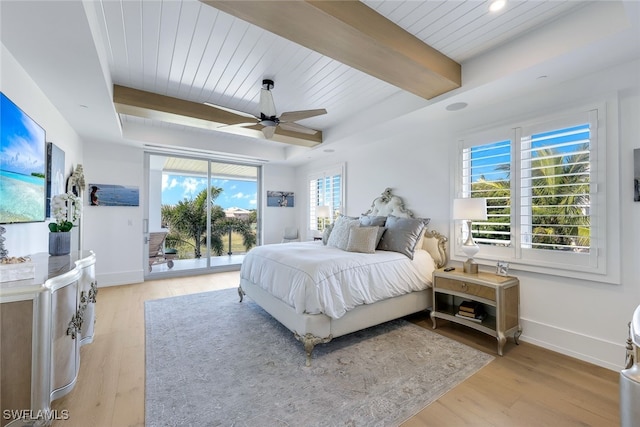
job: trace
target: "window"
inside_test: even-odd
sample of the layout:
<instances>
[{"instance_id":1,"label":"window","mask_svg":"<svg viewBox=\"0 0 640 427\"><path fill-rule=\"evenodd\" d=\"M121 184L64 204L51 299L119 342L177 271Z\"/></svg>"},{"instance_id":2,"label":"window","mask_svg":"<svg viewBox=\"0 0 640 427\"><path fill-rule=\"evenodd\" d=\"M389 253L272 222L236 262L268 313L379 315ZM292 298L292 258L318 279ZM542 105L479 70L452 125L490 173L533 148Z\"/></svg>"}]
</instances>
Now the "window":
<instances>
[{"instance_id":1,"label":"window","mask_svg":"<svg viewBox=\"0 0 640 427\"><path fill-rule=\"evenodd\" d=\"M309 175L309 230L317 231L323 229L328 218L320 218L317 214L317 208L320 206L329 206L329 218L331 223L344 209L343 193L344 191L343 166L339 166L328 170Z\"/></svg>"},{"instance_id":2,"label":"window","mask_svg":"<svg viewBox=\"0 0 640 427\"><path fill-rule=\"evenodd\" d=\"M598 115L603 116L604 110L600 108L543 121L539 123L479 134L461 141L458 166L457 197L482 197L487 199L487 221L473 221L472 235L481 248L476 258L508 261L521 266L553 267L557 269L599 273L605 273L604 261L598 249L603 246L604 236L598 224L605 224L604 188L601 192L596 184L598 174L604 175L604 162L598 163L598 143L604 133L604 126L599 127ZM457 224L454 230L456 254L463 232Z\"/></svg>"}]
</instances>

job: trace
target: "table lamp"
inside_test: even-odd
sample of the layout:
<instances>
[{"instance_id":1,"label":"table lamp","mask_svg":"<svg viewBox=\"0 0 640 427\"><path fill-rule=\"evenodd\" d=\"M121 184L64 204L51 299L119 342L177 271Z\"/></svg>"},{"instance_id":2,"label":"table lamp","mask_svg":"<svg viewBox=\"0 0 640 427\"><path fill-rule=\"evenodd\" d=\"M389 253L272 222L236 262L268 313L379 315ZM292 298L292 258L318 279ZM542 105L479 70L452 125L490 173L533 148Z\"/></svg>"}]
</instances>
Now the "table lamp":
<instances>
[{"instance_id":1,"label":"table lamp","mask_svg":"<svg viewBox=\"0 0 640 427\"><path fill-rule=\"evenodd\" d=\"M453 208L453 219L466 221L468 232L466 241L462 244L462 251L467 255L468 259L463 263L463 273L478 274L478 264L473 260L473 256L479 251L479 247L474 241L472 235L472 220L487 220L486 198L462 198L460 199L454 199Z\"/></svg>"},{"instance_id":2,"label":"table lamp","mask_svg":"<svg viewBox=\"0 0 640 427\"><path fill-rule=\"evenodd\" d=\"M326 226L325 221L330 215L330 210L329 206L317 206L316 209L316 213L317 217L322 219L322 230L324 230L325 226Z\"/></svg>"}]
</instances>

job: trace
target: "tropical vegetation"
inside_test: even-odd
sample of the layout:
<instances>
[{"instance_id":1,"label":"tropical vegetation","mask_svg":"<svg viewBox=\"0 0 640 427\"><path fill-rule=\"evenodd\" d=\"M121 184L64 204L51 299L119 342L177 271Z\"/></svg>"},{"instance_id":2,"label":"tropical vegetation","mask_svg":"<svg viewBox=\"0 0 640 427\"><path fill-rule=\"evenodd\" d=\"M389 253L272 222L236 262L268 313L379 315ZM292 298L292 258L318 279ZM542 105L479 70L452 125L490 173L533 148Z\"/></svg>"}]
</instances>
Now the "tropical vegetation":
<instances>
[{"instance_id":1,"label":"tropical vegetation","mask_svg":"<svg viewBox=\"0 0 640 427\"><path fill-rule=\"evenodd\" d=\"M588 210L590 205L590 168L588 144L583 144L569 156L553 148L544 148L535 151L531 164L530 194L531 208L531 248L538 249L588 251L590 244L590 218ZM479 224L474 236L479 242L502 246L510 245L511 201L509 164L496 168L503 172L503 179L487 180L482 176L472 184L472 197L486 197L489 221Z\"/></svg>"},{"instance_id":2,"label":"tropical vegetation","mask_svg":"<svg viewBox=\"0 0 640 427\"><path fill-rule=\"evenodd\" d=\"M239 234L242 238L242 243L246 251L255 245L257 241L254 226L256 217L255 213L246 219L236 218L227 218L222 208L214 203L215 199L223 192L222 188L211 186L208 195L206 189L201 191L195 198L190 199L186 198L174 205L163 205L161 209L162 225L170 230L165 241L165 246L183 249L188 248L193 252L193 258L202 258L202 249L207 247L207 243L210 242L212 253L219 256L225 252L225 238L232 233ZM207 236L207 216L208 206L210 211L210 234Z\"/></svg>"}]
</instances>

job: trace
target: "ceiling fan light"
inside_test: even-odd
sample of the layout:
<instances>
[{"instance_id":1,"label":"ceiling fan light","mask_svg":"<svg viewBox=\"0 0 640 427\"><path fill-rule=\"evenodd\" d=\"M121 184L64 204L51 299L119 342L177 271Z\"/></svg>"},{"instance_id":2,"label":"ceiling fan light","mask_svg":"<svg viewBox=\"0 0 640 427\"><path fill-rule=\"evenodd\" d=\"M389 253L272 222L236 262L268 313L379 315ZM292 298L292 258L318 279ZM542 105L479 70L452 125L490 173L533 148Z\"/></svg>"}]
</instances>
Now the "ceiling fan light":
<instances>
[{"instance_id":1,"label":"ceiling fan light","mask_svg":"<svg viewBox=\"0 0 640 427\"><path fill-rule=\"evenodd\" d=\"M273 127L277 126L277 124L276 122L272 120L266 119L267 120L262 120L258 123L266 127Z\"/></svg>"},{"instance_id":2,"label":"ceiling fan light","mask_svg":"<svg viewBox=\"0 0 640 427\"><path fill-rule=\"evenodd\" d=\"M268 117L276 115L275 105L273 99L271 91L267 89L261 89L260 98L260 113Z\"/></svg>"}]
</instances>

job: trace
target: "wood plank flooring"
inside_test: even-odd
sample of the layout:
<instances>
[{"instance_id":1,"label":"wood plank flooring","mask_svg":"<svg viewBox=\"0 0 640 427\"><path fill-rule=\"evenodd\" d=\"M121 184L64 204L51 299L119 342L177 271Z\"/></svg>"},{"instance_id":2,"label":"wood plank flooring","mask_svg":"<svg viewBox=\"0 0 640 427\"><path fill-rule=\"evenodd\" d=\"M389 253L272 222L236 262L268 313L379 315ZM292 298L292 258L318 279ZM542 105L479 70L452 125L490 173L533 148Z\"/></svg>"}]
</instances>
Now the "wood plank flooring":
<instances>
[{"instance_id":1,"label":"wood plank flooring","mask_svg":"<svg viewBox=\"0 0 640 427\"><path fill-rule=\"evenodd\" d=\"M461 384L405 422L402 427L438 426L619 426L618 373L525 343L517 345L510 338L505 347L503 357L499 357ZM63 427L144 426L145 346L144 301L186 294L233 287L237 287L240 278L237 271L198 276L149 281L144 283L99 289L96 308L97 318L94 342L81 348L81 366L76 386L69 394L53 402L52 409L68 410L69 419L54 422L54 426ZM491 354L496 354L496 339L455 324L448 324L441 320L437 332ZM431 321L421 313L408 319L425 328L431 328Z\"/></svg>"}]
</instances>

